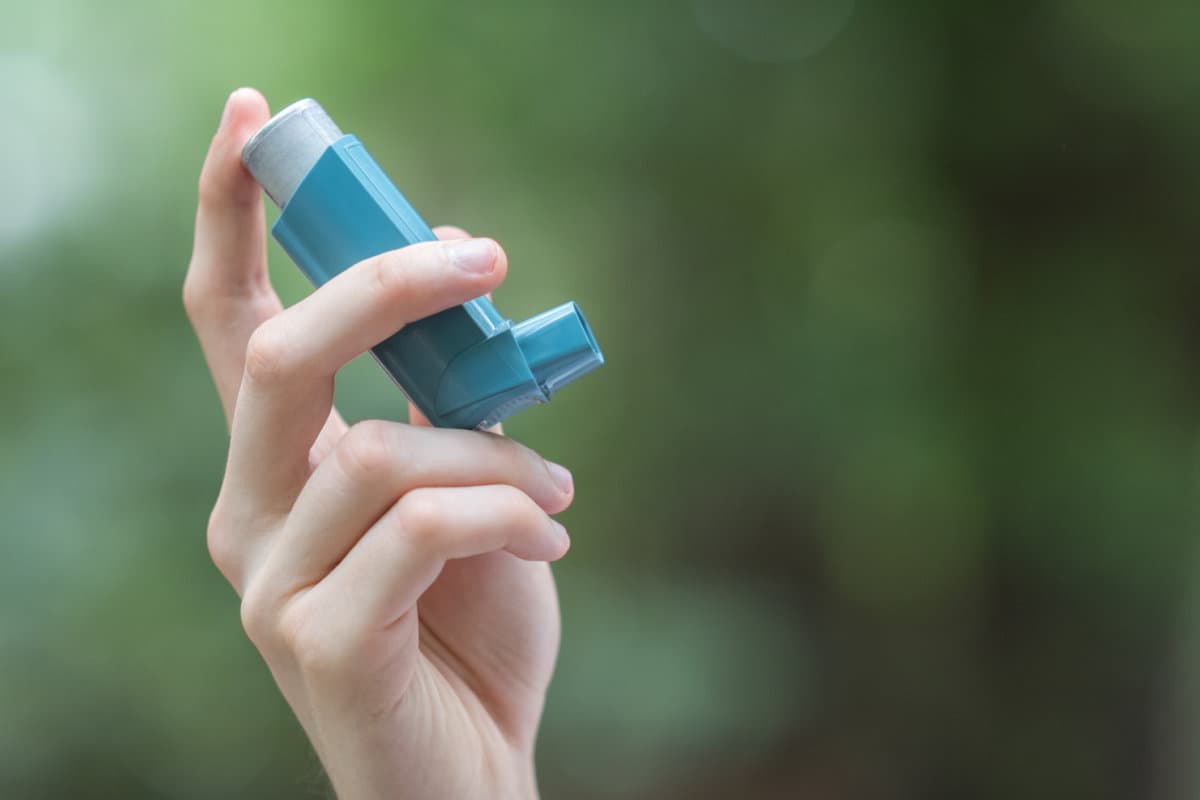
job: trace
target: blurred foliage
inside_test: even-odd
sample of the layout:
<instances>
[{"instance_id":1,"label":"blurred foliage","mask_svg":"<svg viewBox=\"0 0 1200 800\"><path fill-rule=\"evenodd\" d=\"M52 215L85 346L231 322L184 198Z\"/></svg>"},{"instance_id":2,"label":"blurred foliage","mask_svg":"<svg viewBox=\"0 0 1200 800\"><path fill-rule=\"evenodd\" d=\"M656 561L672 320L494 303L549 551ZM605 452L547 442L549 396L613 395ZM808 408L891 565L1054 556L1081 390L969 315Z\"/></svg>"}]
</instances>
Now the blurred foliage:
<instances>
[{"instance_id":1,"label":"blurred foliage","mask_svg":"<svg viewBox=\"0 0 1200 800\"><path fill-rule=\"evenodd\" d=\"M454 222L503 241L514 265L498 304L515 319L571 297L585 307L609 362L550 406L514 418L510 433L575 469L580 498L566 517L575 548L558 570L565 620L563 652L539 748L543 793L547 798L1091 798L1196 797L1200 784L1200 599L1195 586L1197 381L1200 209L1200 4L1052 0L983 5L936 0L702 0L473 4L461 2L7 2L0 9L0 717L0 797L291 798L325 793L321 771L238 624L235 598L209 564L202 536L227 444L215 396L179 305L199 165L226 93L240 84L259 86L276 107L312 95L361 138L431 222ZM355 362L342 376L338 400L351 418L403 416L402 399L371 363ZM308 289L274 244L272 273L289 303Z\"/></svg>"}]
</instances>

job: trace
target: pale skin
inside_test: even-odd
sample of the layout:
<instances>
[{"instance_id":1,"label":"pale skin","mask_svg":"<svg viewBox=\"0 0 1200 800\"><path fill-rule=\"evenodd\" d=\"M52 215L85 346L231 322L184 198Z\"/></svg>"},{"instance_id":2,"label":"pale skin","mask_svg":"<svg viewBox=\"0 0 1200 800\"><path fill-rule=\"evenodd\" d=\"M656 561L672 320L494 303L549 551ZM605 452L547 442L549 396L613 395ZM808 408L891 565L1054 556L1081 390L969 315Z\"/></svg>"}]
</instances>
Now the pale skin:
<instances>
[{"instance_id":1,"label":"pale skin","mask_svg":"<svg viewBox=\"0 0 1200 800\"><path fill-rule=\"evenodd\" d=\"M570 472L497 433L432 429L411 409L412 425L374 420L348 426L333 407L334 377L340 367L410 322L494 290L506 276L506 255L493 240L472 238L458 228L438 228L440 242L415 245L359 263L285 311L269 281L262 192L240 163L241 146L270 117L266 100L252 89L232 93L202 169L194 248L183 290L184 305L204 351L230 430L229 460L207 533L212 559L240 596L242 623L311 741L341 800L377 798L535 798L534 742L559 643L559 610L550 566L570 548L567 533L551 516L568 508L575 494Z\"/></svg>"}]
</instances>

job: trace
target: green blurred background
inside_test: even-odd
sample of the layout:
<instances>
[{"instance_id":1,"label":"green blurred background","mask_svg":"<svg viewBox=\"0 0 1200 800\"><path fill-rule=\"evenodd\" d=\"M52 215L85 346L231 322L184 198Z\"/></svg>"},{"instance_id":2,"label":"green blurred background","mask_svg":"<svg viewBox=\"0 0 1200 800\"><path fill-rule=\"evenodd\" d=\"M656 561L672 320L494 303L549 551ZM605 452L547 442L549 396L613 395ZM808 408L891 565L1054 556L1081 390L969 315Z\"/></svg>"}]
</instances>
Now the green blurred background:
<instances>
[{"instance_id":1,"label":"green blurred background","mask_svg":"<svg viewBox=\"0 0 1200 800\"><path fill-rule=\"evenodd\" d=\"M180 307L199 165L229 90L259 86L275 107L312 95L363 141L432 223L455 222L505 243L513 268L497 303L516 319L572 297L586 309L609 358L605 369L510 423L509 433L575 469L579 500L565 517L575 548L557 569L564 610L564 645L538 750L545 798L1200 798L1200 600L1197 559L1200 302L1200 5L1182 0L1021 0L983 5L937 0L671 0L664 2L114 2L0 0L0 798L285 798L326 796L321 770L238 623L236 599L206 558L204 526L221 477L226 437L216 397ZM338 383L346 416L402 418L403 400L371 362L355 362ZM274 244L271 271L288 303L308 288Z\"/></svg>"}]
</instances>

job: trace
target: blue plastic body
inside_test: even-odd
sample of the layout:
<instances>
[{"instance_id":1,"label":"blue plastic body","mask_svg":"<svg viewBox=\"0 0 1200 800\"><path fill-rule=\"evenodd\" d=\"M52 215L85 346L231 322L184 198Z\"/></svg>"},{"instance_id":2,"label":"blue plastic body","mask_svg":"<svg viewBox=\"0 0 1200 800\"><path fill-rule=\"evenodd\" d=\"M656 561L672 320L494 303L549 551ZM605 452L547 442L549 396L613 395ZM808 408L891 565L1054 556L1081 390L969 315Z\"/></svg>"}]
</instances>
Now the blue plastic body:
<instances>
[{"instance_id":1,"label":"blue plastic body","mask_svg":"<svg viewBox=\"0 0 1200 800\"><path fill-rule=\"evenodd\" d=\"M503 317L487 298L481 297L408 325L371 350L377 360L419 410L436 426L463 428L489 427L523 408L547 401L558 388L603 364L603 357L585 318L572 301L515 325ZM292 259L317 287L362 259L419 242L436 240L434 233L353 135L346 135L327 148L284 207L272 233Z\"/></svg>"}]
</instances>

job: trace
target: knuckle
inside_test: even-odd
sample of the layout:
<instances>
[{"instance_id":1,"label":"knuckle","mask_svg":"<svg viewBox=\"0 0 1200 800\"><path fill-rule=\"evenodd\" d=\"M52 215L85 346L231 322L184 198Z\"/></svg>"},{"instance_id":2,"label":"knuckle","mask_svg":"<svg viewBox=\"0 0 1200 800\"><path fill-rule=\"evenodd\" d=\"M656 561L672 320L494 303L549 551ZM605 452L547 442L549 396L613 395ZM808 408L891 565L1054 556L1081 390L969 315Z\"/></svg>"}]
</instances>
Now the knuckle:
<instances>
[{"instance_id":1,"label":"knuckle","mask_svg":"<svg viewBox=\"0 0 1200 800\"><path fill-rule=\"evenodd\" d=\"M221 573L227 577L232 575L236 559L236 533L233 529L223 505L219 501L211 512L208 522L206 534L206 542L211 559Z\"/></svg>"},{"instance_id":2,"label":"knuckle","mask_svg":"<svg viewBox=\"0 0 1200 800\"><path fill-rule=\"evenodd\" d=\"M240 608L240 615L242 627L250 641L261 649L270 646L273 642L275 631L275 617L273 605L260 589L253 584L243 596Z\"/></svg>"},{"instance_id":3,"label":"knuckle","mask_svg":"<svg viewBox=\"0 0 1200 800\"><path fill-rule=\"evenodd\" d=\"M202 312L207 301L206 294L190 276L184 282L182 289L182 303L189 320L195 322Z\"/></svg>"},{"instance_id":4,"label":"knuckle","mask_svg":"<svg viewBox=\"0 0 1200 800\"><path fill-rule=\"evenodd\" d=\"M537 452L528 447L502 435L486 434L493 439L501 449L503 456L520 469L520 471L531 479L537 481L551 480L545 461Z\"/></svg>"},{"instance_id":5,"label":"knuckle","mask_svg":"<svg viewBox=\"0 0 1200 800\"><path fill-rule=\"evenodd\" d=\"M477 434L482 438L482 446L488 449L488 455L498 465L502 466L504 473L513 476L508 479L523 488L536 490L548 483L552 485L553 481L545 461L536 451L501 434L484 431Z\"/></svg>"},{"instance_id":6,"label":"knuckle","mask_svg":"<svg viewBox=\"0 0 1200 800\"><path fill-rule=\"evenodd\" d=\"M396 250L385 252L370 258L363 262L370 276L372 287L384 300L402 298L422 290L423 285L429 282L433 274L456 275L453 271L447 272L443 269L450 263L445 245L437 242L422 242Z\"/></svg>"},{"instance_id":7,"label":"knuckle","mask_svg":"<svg viewBox=\"0 0 1200 800\"><path fill-rule=\"evenodd\" d=\"M515 462L519 463L523 456L524 447L508 437L486 431L478 431L477 435L483 446L489 450L489 454L502 461L511 463Z\"/></svg>"},{"instance_id":8,"label":"knuckle","mask_svg":"<svg viewBox=\"0 0 1200 800\"><path fill-rule=\"evenodd\" d=\"M410 285L410 271L407 267L411 254L406 251L390 251L375 256L368 260L368 271L372 284L372 289L378 293L383 299L406 294Z\"/></svg>"},{"instance_id":9,"label":"knuckle","mask_svg":"<svg viewBox=\"0 0 1200 800\"><path fill-rule=\"evenodd\" d=\"M390 444L390 427L387 423L377 420L370 420L357 423L349 430L335 450L339 466L345 475L354 480L368 479L389 471L394 461Z\"/></svg>"},{"instance_id":10,"label":"knuckle","mask_svg":"<svg viewBox=\"0 0 1200 800\"><path fill-rule=\"evenodd\" d=\"M523 445L518 445L521 452L521 457L530 474L536 476L538 481L544 483L554 484L554 479L549 471L549 467L545 459L537 452Z\"/></svg>"},{"instance_id":11,"label":"knuckle","mask_svg":"<svg viewBox=\"0 0 1200 800\"><path fill-rule=\"evenodd\" d=\"M317 678L332 678L348 673L353 663L351 648L343 646L333 637L302 633L310 628L302 628L293 641L290 652L302 671L308 675Z\"/></svg>"},{"instance_id":12,"label":"knuckle","mask_svg":"<svg viewBox=\"0 0 1200 800\"><path fill-rule=\"evenodd\" d=\"M326 630L319 621L302 602L294 601L279 616L278 631L281 643L303 673L313 677L334 676L346 673L353 663L354 649L347 641L345 635Z\"/></svg>"},{"instance_id":13,"label":"knuckle","mask_svg":"<svg viewBox=\"0 0 1200 800\"><path fill-rule=\"evenodd\" d=\"M495 499L495 506L492 513L499 519L507 520L511 526L522 528L538 524L545 515L526 493L514 487L509 486L497 487L497 495Z\"/></svg>"},{"instance_id":14,"label":"knuckle","mask_svg":"<svg viewBox=\"0 0 1200 800\"><path fill-rule=\"evenodd\" d=\"M282 610L278 617L277 632L280 642L284 648L296 658L297 662L306 663L312 660L312 652L320 645L319 638L312 633L313 623L303 604L294 600Z\"/></svg>"},{"instance_id":15,"label":"knuckle","mask_svg":"<svg viewBox=\"0 0 1200 800\"><path fill-rule=\"evenodd\" d=\"M396 509L397 522L402 532L426 549L434 549L440 536L444 514L442 503L437 492L426 489L416 489L404 495L397 504Z\"/></svg>"},{"instance_id":16,"label":"knuckle","mask_svg":"<svg viewBox=\"0 0 1200 800\"><path fill-rule=\"evenodd\" d=\"M253 333L248 341L245 354L245 371L247 377L259 383L272 383L278 381L292 369L289 363L290 351L287 335L282 326L275 318L260 325Z\"/></svg>"}]
</instances>

